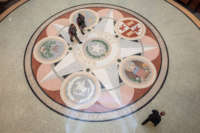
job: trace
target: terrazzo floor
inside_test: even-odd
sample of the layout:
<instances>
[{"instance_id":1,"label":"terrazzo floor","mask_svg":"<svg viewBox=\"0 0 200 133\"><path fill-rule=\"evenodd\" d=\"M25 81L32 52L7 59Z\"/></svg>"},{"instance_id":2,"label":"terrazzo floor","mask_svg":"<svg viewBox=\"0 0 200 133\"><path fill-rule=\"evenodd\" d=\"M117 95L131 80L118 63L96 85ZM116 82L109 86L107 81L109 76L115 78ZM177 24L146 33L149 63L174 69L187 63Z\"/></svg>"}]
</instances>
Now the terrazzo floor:
<instances>
[{"instance_id":1,"label":"terrazzo floor","mask_svg":"<svg viewBox=\"0 0 200 133\"><path fill-rule=\"evenodd\" d=\"M102 133L168 133L198 133L200 129L198 125L200 121L200 108L199 104L200 96L200 72L199 68L200 64L199 56L200 50L200 30L181 12L174 7L163 0L103 0L99 1L95 0L61 0L57 1L49 0L42 1L38 0L30 1L18 8L3 20L0 24L0 58L1 62L0 91L0 133L42 133L46 132L53 133L91 133L89 132ZM70 42L67 34L67 30L70 23L73 23L77 12L83 13L91 19L86 22L88 28L85 35L77 34L84 43L81 45ZM151 123L141 127L141 123L148 115L152 109L164 110L166 113L161 122L157 127L153 127ZM50 40L55 42L57 53L54 53L54 57L43 58L38 52L39 46ZM81 94L76 92L80 86L78 86L73 93L73 83L81 79L82 85L90 85L89 89L85 87L88 93L82 91L85 95L81 98L75 96ZM133 73L128 73L130 67L126 66L131 63L135 64ZM66 94L67 89L72 89Z\"/></svg>"}]
</instances>

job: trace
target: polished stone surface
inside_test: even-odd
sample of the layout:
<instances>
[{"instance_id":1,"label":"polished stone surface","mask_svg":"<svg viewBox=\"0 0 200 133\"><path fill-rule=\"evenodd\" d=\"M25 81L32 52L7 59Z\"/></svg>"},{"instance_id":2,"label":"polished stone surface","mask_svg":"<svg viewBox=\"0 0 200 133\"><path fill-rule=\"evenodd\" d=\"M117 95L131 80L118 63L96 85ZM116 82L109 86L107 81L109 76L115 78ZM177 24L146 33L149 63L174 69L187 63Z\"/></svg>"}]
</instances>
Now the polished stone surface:
<instances>
[{"instance_id":1,"label":"polished stone surface","mask_svg":"<svg viewBox=\"0 0 200 133\"><path fill-rule=\"evenodd\" d=\"M4 20L0 24L0 44L1 76L0 81L1 85L0 94L0 117L1 123L0 128L0 132L5 133L15 132L24 133L37 133L46 132L53 133L57 132L68 133L85 133L92 132L99 133L103 132L107 133L136 132L145 133L154 132L163 133L178 132L187 133L189 132L198 133L200 129L199 125L200 119L200 106L199 108L200 92L199 88L200 86L199 78L200 72L199 68L200 64L200 60L198 59L200 51L199 47L200 39L199 37L200 33L199 29L182 13L164 1L160 0L139 0L114 0L102 0L101 3L107 3L119 5L130 9L137 12L152 22L162 35L167 44L169 55L169 63L170 65L167 79L162 89L152 102L135 114L122 119L108 122L96 123L89 123L68 119L51 111L40 102L32 93L25 79L23 67L23 58L26 46L30 37L39 25L50 16L66 8L85 3L100 2L98 1L90 0L68 1L64 0L56 1L52 0L44 1L35 0L29 2L17 9ZM166 115L158 127L154 128L149 124L145 126L139 125L154 108L166 111Z\"/></svg>"}]
</instances>

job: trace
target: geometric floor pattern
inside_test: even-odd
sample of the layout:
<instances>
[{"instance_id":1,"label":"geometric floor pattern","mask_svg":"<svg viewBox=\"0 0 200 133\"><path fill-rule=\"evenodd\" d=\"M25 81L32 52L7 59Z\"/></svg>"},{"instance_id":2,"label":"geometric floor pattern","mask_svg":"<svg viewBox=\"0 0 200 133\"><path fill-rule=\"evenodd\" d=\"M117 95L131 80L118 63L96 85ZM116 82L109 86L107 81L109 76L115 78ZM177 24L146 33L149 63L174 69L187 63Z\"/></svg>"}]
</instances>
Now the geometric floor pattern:
<instances>
[{"instance_id":1,"label":"geometric floor pattern","mask_svg":"<svg viewBox=\"0 0 200 133\"><path fill-rule=\"evenodd\" d=\"M0 133L106 133L199 133L200 129L200 108L199 104L200 98L200 85L199 70L200 62L199 58L200 48L200 30L181 12L164 0L61 0L57 1L53 0L36 0L29 1L18 8L8 15L4 20L0 22L0 50L1 56L0 75ZM83 43L81 45L76 42L69 41L67 31L69 24L73 23L78 12L87 17L85 35L82 35L78 29L78 36ZM140 125L153 109L167 112L159 125L155 128L149 123L144 126Z\"/></svg>"},{"instance_id":2,"label":"geometric floor pattern","mask_svg":"<svg viewBox=\"0 0 200 133\"><path fill-rule=\"evenodd\" d=\"M146 19L137 13L127 9L116 6L101 4L88 4L66 9L61 12L54 15L47 20L37 29L28 43L25 55L25 69L26 77L35 95L52 110L67 117L84 121L96 122L101 121L108 121L122 118L136 112L145 106L159 91L165 81L168 69L168 55L166 46L164 41L158 30ZM83 44L78 44L78 42L71 42L68 32L69 26L72 23L76 25L76 18L80 12L85 18L86 24L85 33L83 36L79 30L78 35Z\"/></svg>"}]
</instances>

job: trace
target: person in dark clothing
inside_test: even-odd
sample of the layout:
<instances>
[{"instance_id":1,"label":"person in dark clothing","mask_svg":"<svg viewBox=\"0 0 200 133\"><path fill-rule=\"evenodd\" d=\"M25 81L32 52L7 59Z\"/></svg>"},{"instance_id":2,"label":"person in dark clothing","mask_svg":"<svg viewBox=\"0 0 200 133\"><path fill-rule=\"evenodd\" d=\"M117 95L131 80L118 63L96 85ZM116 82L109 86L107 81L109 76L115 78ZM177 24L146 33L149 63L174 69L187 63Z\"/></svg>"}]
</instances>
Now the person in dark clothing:
<instances>
[{"instance_id":1,"label":"person in dark clothing","mask_svg":"<svg viewBox=\"0 0 200 133\"><path fill-rule=\"evenodd\" d=\"M81 14L79 12L76 22L77 20L77 25L78 25L80 30L83 35L85 34L83 31L86 26L85 21L85 17Z\"/></svg>"},{"instance_id":2,"label":"person in dark clothing","mask_svg":"<svg viewBox=\"0 0 200 133\"><path fill-rule=\"evenodd\" d=\"M152 110L152 114L149 115L147 119L142 122L142 125L144 125L148 122L151 121L154 125L155 126L156 126L160 123L161 119L161 117L165 115L165 112L161 112L159 115L159 112L156 110Z\"/></svg>"},{"instance_id":3,"label":"person in dark clothing","mask_svg":"<svg viewBox=\"0 0 200 133\"><path fill-rule=\"evenodd\" d=\"M71 24L69 28L68 33L69 33L71 42L75 41L73 40L74 36L76 40L81 44L82 43L79 39L77 35L77 30L74 24Z\"/></svg>"}]
</instances>

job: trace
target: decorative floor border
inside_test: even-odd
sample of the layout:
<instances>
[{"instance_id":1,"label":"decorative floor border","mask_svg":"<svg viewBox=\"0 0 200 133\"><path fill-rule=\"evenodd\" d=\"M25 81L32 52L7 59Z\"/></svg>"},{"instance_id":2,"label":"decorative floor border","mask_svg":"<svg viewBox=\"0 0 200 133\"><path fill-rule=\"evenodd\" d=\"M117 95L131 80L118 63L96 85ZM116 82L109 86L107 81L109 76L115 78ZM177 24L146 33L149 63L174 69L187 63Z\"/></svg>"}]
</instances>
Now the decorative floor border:
<instances>
[{"instance_id":1,"label":"decorative floor border","mask_svg":"<svg viewBox=\"0 0 200 133\"><path fill-rule=\"evenodd\" d=\"M1 14L0 15L0 22L4 20L5 18L6 17L16 9L22 5L29 1L30 0L20 0L14 4L7 9Z\"/></svg>"},{"instance_id":2,"label":"decorative floor border","mask_svg":"<svg viewBox=\"0 0 200 133\"><path fill-rule=\"evenodd\" d=\"M199 30L200 28L200 20L188 10L173 0L165 0L165 1L176 8L183 13L196 25ZM24 4L29 1L31 0L20 0L13 5L7 9L1 14L0 15L0 22L1 22L11 13L16 9Z\"/></svg>"},{"instance_id":3,"label":"decorative floor border","mask_svg":"<svg viewBox=\"0 0 200 133\"><path fill-rule=\"evenodd\" d=\"M197 27L199 30L200 28L200 20L187 9L178 3L173 0L165 0L166 2L170 4L176 8L189 18Z\"/></svg>"}]
</instances>

